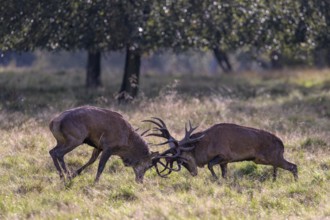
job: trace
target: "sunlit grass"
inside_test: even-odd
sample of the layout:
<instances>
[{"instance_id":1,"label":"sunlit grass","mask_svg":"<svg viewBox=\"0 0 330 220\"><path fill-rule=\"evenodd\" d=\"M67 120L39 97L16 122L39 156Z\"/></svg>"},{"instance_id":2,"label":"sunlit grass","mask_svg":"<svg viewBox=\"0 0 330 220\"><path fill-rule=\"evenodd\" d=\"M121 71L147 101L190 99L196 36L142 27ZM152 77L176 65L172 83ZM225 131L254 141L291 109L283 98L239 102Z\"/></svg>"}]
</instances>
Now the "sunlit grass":
<instances>
[{"instance_id":1,"label":"sunlit grass","mask_svg":"<svg viewBox=\"0 0 330 220\"><path fill-rule=\"evenodd\" d=\"M83 73L65 73L51 74L34 72L22 73L0 73L0 101L0 219L7 219L84 219L88 218L127 219L299 219L323 219L330 218L330 134L330 98L330 71L290 71L265 75L253 73L246 75L208 77L204 76L143 76L141 88L142 95L129 106L118 105L113 98L121 81L113 76L104 76L104 88L94 92L83 89ZM184 124L190 119L194 125L199 125L199 130L207 128L215 123L231 122L268 130L280 137L285 145L285 158L297 164L299 171L299 182L294 182L292 174L284 170L279 170L277 182L273 182L271 176L273 169L269 166L256 165L251 162L231 163L228 167L228 179L214 180L206 167L199 169L198 177L193 177L185 170L179 173L175 173L166 179L159 178L154 170L147 171L144 184L135 184L133 170L124 166L117 156L111 157L99 183L94 185L97 163L90 167L71 182L65 184L60 181L48 152L56 143L48 128L48 123L52 117L65 109L84 104L89 104L110 108L121 113L135 127L147 128L151 126L140 121L154 115L163 118L174 136L180 139L184 133ZM67 165L73 170L85 163L93 152L89 146L83 145L66 156ZM157 138L149 138L147 142L159 142ZM220 169L218 165L215 170L220 177ZM164 148L151 147L153 151L160 150Z\"/></svg>"}]
</instances>

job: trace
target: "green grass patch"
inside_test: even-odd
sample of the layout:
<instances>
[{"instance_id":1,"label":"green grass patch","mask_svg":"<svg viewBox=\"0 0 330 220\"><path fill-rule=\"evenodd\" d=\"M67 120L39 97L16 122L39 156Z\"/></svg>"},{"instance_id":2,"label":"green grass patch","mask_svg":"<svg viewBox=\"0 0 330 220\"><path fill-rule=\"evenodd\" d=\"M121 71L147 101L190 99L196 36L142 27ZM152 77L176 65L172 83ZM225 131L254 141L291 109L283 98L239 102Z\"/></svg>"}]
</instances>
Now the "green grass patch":
<instances>
[{"instance_id":1,"label":"green grass patch","mask_svg":"<svg viewBox=\"0 0 330 220\"><path fill-rule=\"evenodd\" d=\"M327 219L330 215L330 161L329 157L330 129L329 111L330 95L330 71L312 71L291 71L268 74L236 74L232 76L185 76L175 75L171 76L143 75L141 79L140 96L129 105L118 105L114 97L119 87L121 77L108 75L103 76L103 88L92 91L84 89L84 73L74 72L63 72L55 74L36 72L0 72L0 219L215 219ZM229 163L227 179L222 179L219 165L214 167L219 179L215 180L207 168L199 168L199 176L193 177L185 169L166 178L159 178L154 169L147 171L143 184L135 183L133 169L124 166L121 160L115 156L110 158L98 184L93 184L98 164L98 160L74 179L65 183L61 182L48 152L56 143L47 126L51 118L65 109L85 104L105 107L120 112L135 128L139 127L143 130L150 126L140 121L155 115L164 119L173 136L180 139L184 136L184 124L190 119L194 125L199 125L198 130L206 129L215 123L228 122L268 130L282 139L285 146L284 158L298 165L299 179L296 183L289 171L279 169L276 183L272 181L273 168L248 162ZM66 155L65 159L70 170L74 171L88 161L94 149L84 144ZM159 143L160 139L149 137L146 142ZM150 147L152 151L159 151L165 148Z\"/></svg>"}]
</instances>

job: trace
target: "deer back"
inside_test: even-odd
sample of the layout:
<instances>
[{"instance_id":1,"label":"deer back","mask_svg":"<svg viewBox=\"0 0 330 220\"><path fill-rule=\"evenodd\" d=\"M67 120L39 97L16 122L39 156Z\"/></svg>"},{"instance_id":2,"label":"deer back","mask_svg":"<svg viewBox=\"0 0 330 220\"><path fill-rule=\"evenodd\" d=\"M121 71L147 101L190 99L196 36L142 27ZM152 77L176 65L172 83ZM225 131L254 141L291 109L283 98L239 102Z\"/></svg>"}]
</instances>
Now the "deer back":
<instances>
[{"instance_id":1,"label":"deer back","mask_svg":"<svg viewBox=\"0 0 330 220\"><path fill-rule=\"evenodd\" d=\"M108 147L112 148L113 153L117 155L126 157L128 154L132 155L141 153L144 154L148 154L148 146L140 136L136 133L132 127L119 113L111 111L107 109L89 106L84 106L65 111L51 121L49 126L57 141L64 143L71 139L86 143L97 148L101 148Z\"/></svg>"},{"instance_id":2,"label":"deer back","mask_svg":"<svg viewBox=\"0 0 330 220\"><path fill-rule=\"evenodd\" d=\"M268 132L261 130L234 124L221 123L213 126L202 132L193 134L197 136L203 133L204 137L200 141L196 143L196 146L192 153L193 153L197 163L200 167L205 164L217 155L220 155L228 161L254 160L257 157L262 157L263 155L270 154L283 149L281 146L283 146L282 141L274 135Z\"/></svg>"}]
</instances>

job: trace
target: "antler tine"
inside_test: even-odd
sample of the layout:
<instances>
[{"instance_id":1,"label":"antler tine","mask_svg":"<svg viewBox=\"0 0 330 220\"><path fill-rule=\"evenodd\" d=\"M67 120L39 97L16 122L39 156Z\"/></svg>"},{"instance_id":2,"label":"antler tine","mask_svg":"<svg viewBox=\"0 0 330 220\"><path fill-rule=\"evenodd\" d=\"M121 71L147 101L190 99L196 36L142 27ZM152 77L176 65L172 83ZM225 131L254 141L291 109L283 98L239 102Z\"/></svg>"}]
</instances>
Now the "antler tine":
<instances>
[{"instance_id":1,"label":"antler tine","mask_svg":"<svg viewBox=\"0 0 330 220\"><path fill-rule=\"evenodd\" d=\"M192 128L192 125L190 119L188 122L189 124L189 128L190 126L189 130L193 129ZM187 128L187 125L185 123L185 129L186 133L189 132Z\"/></svg>"},{"instance_id":2,"label":"antler tine","mask_svg":"<svg viewBox=\"0 0 330 220\"><path fill-rule=\"evenodd\" d=\"M158 161L163 158L167 159L165 158L175 159L179 157L181 153L181 150L178 148L172 148L168 149L161 154L157 156L152 160L157 161ZM168 155L168 154L172 154L173 155Z\"/></svg>"},{"instance_id":3,"label":"antler tine","mask_svg":"<svg viewBox=\"0 0 330 220\"><path fill-rule=\"evenodd\" d=\"M183 145L190 144L198 141L205 136L203 134L198 137L190 139L192 138L190 138L192 134L198 127L199 126L193 127L190 120L189 121L189 131L187 128L187 124L185 124L185 135L183 139L179 142L180 149L184 151L188 151L193 149L194 147L195 146L187 147L183 147Z\"/></svg>"},{"instance_id":4,"label":"antler tine","mask_svg":"<svg viewBox=\"0 0 330 220\"><path fill-rule=\"evenodd\" d=\"M169 170L172 172L172 171L176 172L180 171L181 167L181 164L176 161L178 165L178 168L177 169L173 168L173 165L174 161L168 162L165 164L163 162L159 161L156 162L160 164L165 168L159 172L161 173L168 169Z\"/></svg>"},{"instance_id":5,"label":"antler tine","mask_svg":"<svg viewBox=\"0 0 330 220\"><path fill-rule=\"evenodd\" d=\"M176 148L172 148L168 149L153 159L153 163L155 168L158 175L164 178L171 174L170 173L174 172L178 172L180 171L182 167L182 163L187 160L185 158L181 157L181 151L180 147ZM173 168L173 164L176 162L177 163L177 167ZM161 161L161 159L165 159L166 161L166 165L165 163ZM160 171L158 165L160 165L163 167ZM167 172L164 174L162 173ZM168 160L169 158L170 160L170 161ZM168 172L165 171L167 170Z\"/></svg>"},{"instance_id":6,"label":"antler tine","mask_svg":"<svg viewBox=\"0 0 330 220\"><path fill-rule=\"evenodd\" d=\"M159 146L167 144L173 142L171 141L165 141L165 142L157 144L150 144L154 146Z\"/></svg>"},{"instance_id":7,"label":"antler tine","mask_svg":"<svg viewBox=\"0 0 330 220\"><path fill-rule=\"evenodd\" d=\"M163 133L163 132L167 132L169 131L165 128L159 128L155 127L151 129L154 131L159 131Z\"/></svg>"},{"instance_id":8,"label":"antler tine","mask_svg":"<svg viewBox=\"0 0 330 220\"><path fill-rule=\"evenodd\" d=\"M185 138L189 138L192 133L198 128L198 126L194 127L191 125L191 121L189 119L189 131L187 128L187 124L185 125L186 135L185 133Z\"/></svg>"},{"instance_id":9,"label":"antler tine","mask_svg":"<svg viewBox=\"0 0 330 220\"><path fill-rule=\"evenodd\" d=\"M163 127L161 124L155 121L151 120L147 119L149 120L144 120L141 122L149 122L154 124L161 128Z\"/></svg>"},{"instance_id":10,"label":"antler tine","mask_svg":"<svg viewBox=\"0 0 330 220\"><path fill-rule=\"evenodd\" d=\"M155 120L153 120L147 119L149 120L143 120L143 122L149 122L157 126L153 128L153 131L159 131L162 133L153 133L146 135L149 136L155 136L165 138L169 140L171 139L175 140L170 134L166 126L165 122L161 119L157 117L153 117L151 118Z\"/></svg>"},{"instance_id":11,"label":"antler tine","mask_svg":"<svg viewBox=\"0 0 330 220\"><path fill-rule=\"evenodd\" d=\"M165 168L159 172L161 173L164 172L168 167L170 162L166 162L166 164L165 164L159 160L156 162L160 164Z\"/></svg>"},{"instance_id":12,"label":"antler tine","mask_svg":"<svg viewBox=\"0 0 330 220\"><path fill-rule=\"evenodd\" d=\"M164 178L166 178L170 173L174 171L175 172L177 172L181 170L181 164L176 161L178 166L178 168L176 169L173 168L173 165L174 161L170 162L167 162L166 165L162 162L159 159L154 165L156 169L157 174L161 177ZM158 164L158 163L162 165L164 168L163 170L159 171ZM161 174L166 170L167 170L169 171L165 174Z\"/></svg>"},{"instance_id":13,"label":"antler tine","mask_svg":"<svg viewBox=\"0 0 330 220\"><path fill-rule=\"evenodd\" d=\"M189 139L189 138L193 132L194 131L198 128L198 126L194 127L193 128L190 119L189 121L189 131L187 128L187 124L185 124L185 135L184 139Z\"/></svg>"},{"instance_id":14,"label":"antler tine","mask_svg":"<svg viewBox=\"0 0 330 220\"><path fill-rule=\"evenodd\" d=\"M181 153L179 149L168 149L158 156L153 159L154 166L158 175L165 178L166 177L172 172L177 172L181 170L181 167L182 163L179 163L176 159L180 158L180 153ZM160 160L163 159L173 159L170 161L166 160L166 164L165 164ZM177 168L173 168L173 163L176 162L177 162ZM159 170L158 165L159 163L163 168L161 171ZM168 172L164 174L161 174L166 171L167 169L168 171ZM173 155L168 155L168 154L172 154Z\"/></svg>"},{"instance_id":15,"label":"antler tine","mask_svg":"<svg viewBox=\"0 0 330 220\"><path fill-rule=\"evenodd\" d=\"M203 134L198 137L192 139L188 138L185 138L179 142L179 145L181 150L185 150L187 151L192 149L196 146L188 147L180 147L187 144L191 144L196 142L203 138L205 135Z\"/></svg>"},{"instance_id":16,"label":"antler tine","mask_svg":"<svg viewBox=\"0 0 330 220\"><path fill-rule=\"evenodd\" d=\"M157 117L152 117L152 118L157 120L161 123L164 128L166 128L166 125L163 120Z\"/></svg>"},{"instance_id":17,"label":"antler tine","mask_svg":"<svg viewBox=\"0 0 330 220\"><path fill-rule=\"evenodd\" d=\"M158 163L155 163L154 166L158 175L163 178L167 178L165 177L169 174L165 175L162 175L161 172L160 172L158 167ZM171 172L170 170L169 173Z\"/></svg>"},{"instance_id":18,"label":"antler tine","mask_svg":"<svg viewBox=\"0 0 330 220\"><path fill-rule=\"evenodd\" d=\"M171 153L175 150L173 148L169 148L171 149L168 149L159 155L157 156L163 156L169 153Z\"/></svg>"},{"instance_id":19,"label":"antler tine","mask_svg":"<svg viewBox=\"0 0 330 220\"><path fill-rule=\"evenodd\" d=\"M152 123L158 126L159 128L164 128L167 129L165 122L161 119L157 117L151 117L152 119L155 119L155 120L150 120L149 118L148 120L144 120L142 122L149 122ZM157 120L156 122L155 120ZM158 120L159 122L157 122Z\"/></svg>"},{"instance_id":20,"label":"antler tine","mask_svg":"<svg viewBox=\"0 0 330 220\"><path fill-rule=\"evenodd\" d=\"M151 130L156 131L162 131L160 132L167 130L166 128L159 128L155 127Z\"/></svg>"},{"instance_id":21,"label":"antler tine","mask_svg":"<svg viewBox=\"0 0 330 220\"><path fill-rule=\"evenodd\" d=\"M172 139L168 139L167 141L157 144L149 143L147 144L154 146L159 146L171 143L174 143L175 146L178 146L178 142L176 140ZM151 135L155 136L163 137L161 134L153 134ZM148 136L152 134L150 134L146 135ZM171 150L170 148L169 150Z\"/></svg>"},{"instance_id":22,"label":"antler tine","mask_svg":"<svg viewBox=\"0 0 330 220\"><path fill-rule=\"evenodd\" d=\"M162 134L155 133L151 133L147 135L146 136L146 137L151 136L163 137Z\"/></svg>"},{"instance_id":23,"label":"antler tine","mask_svg":"<svg viewBox=\"0 0 330 220\"><path fill-rule=\"evenodd\" d=\"M151 130L149 129L148 129L141 133L141 136L143 136L149 131Z\"/></svg>"},{"instance_id":24,"label":"antler tine","mask_svg":"<svg viewBox=\"0 0 330 220\"><path fill-rule=\"evenodd\" d=\"M162 172L165 170L159 171L158 166L158 164L155 165L155 166L157 174L161 177L163 178L167 178L167 177L172 171L173 170L169 170L166 174L162 174ZM165 169L166 170L168 167Z\"/></svg>"},{"instance_id":25,"label":"antler tine","mask_svg":"<svg viewBox=\"0 0 330 220\"><path fill-rule=\"evenodd\" d=\"M180 149L176 149L177 152L173 155L168 155L164 154L164 153L158 156L157 158L161 159L162 158L173 158L171 159L179 158L177 157L181 154L181 150ZM167 152L167 153L171 153L169 152L171 151Z\"/></svg>"}]
</instances>

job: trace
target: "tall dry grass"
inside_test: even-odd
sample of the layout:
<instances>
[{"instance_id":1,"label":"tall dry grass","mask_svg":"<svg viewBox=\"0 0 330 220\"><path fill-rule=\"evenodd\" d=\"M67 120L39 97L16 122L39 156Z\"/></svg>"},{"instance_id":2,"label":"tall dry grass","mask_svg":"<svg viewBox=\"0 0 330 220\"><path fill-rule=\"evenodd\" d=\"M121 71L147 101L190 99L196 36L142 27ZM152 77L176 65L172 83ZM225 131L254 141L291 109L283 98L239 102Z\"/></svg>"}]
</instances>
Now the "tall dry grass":
<instances>
[{"instance_id":1,"label":"tall dry grass","mask_svg":"<svg viewBox=\"0 0 330 220\"><path fill-rule=\"evenodd\" d=\"M135 102L127 106L118 105L113 98L120 80L105 75L103 88L93 92L85 90L82 86L84 82L83 73L70 73L62 72L55 74L32 72L19 73L15 72L0 72L0 218L5 219L98 219L282 219L330 219L330 134L330 71L300 71L296 70L265 75L253 73L232 76L220 76L216 77L198 76L144 76L142 80L141 95ZM159 178L153 169L147 172L144 184L135 184L133 170L125 167L118 157L111 157L98 185L93 184L97 166L96 163L71 182L66 184L61 183L50 158L48 152L56 143L48 128L48 123L51 118L63 110L86 103L109 108L119 112L135 127L147 128L151 126L140 121L154 115L163 118L174 136L180 139L184 132L184 123L190 120L202 130L216 123L229 122L260 128L273 132L285 142L285 157L299 166L299 182L294 182L290 172L280 170L277 181L272 183L271 176L272 168L247 162L229 164L228 179L213 180L206 167L199 169L198 177L193 177L185 170L179 173L175 173L166 179ZM90 157L92 149L85 145L69 153L65 158L70 168L74 169L85 163ZM149 138L147 142L159 142L157 138ZM154 151L163 149L151 146ZM215 172L221 173L218 167Z\"/></svg>"}]
</instances>

